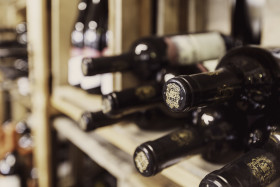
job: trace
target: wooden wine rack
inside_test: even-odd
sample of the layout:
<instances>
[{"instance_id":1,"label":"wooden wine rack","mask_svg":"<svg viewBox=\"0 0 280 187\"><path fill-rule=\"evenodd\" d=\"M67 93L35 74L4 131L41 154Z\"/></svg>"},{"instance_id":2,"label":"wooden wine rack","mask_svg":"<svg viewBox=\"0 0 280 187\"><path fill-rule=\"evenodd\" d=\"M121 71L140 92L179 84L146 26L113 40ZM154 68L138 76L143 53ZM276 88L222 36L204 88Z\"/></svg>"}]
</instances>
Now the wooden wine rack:
<instances>
[{"instance_id":1,"label":"wooden wine rack","mask_svg":"<svg viewBox=\"0 0 280 187\"><path fill-rule=\"evenodd\" d=\"M39 187L55 187L52 172L51 132L53 128L78 147L96 162L107 170L118 179L118 186L133 186L137 187L148 186L178 186L195 187L206 174L221 167L221 165L214 165L203 160L199 155L188 158L153 177L146 178L137 173L133 165L132 154L137 146L145 141L156 139L170 131L154 132L139 129L135 124L123 122L88 133L83 132L76 126L82 113L87 110L96 111L101 108L101 96L89 94L80 89L67 85L67 66L70 48L70 33L77 13L76 6L79 0L19 0L11 0L11 4L20 11L27 10L28 36L29 44L28 48L30 68L31 98L20 99L15 91L11 93L17 102L26 107L31 108L35 142L35 155L39 176ZM174 34L180 32L191 32L217 30L226 34L230 34L230 12L231 0L159 0L157 15L157 35ZM143 36L151 35L151 0L109 0L109 28L110 32L109 45L110 54L119 54L127 50L132 42ZM278 35L280 27L272 23L279 22L280 12L272 7L279 7L280 3L276 0L269 0L265 11L263 36L265 45L280 45L280 39ZM120 90L124 88L137 85L139 81L130 73L114 73L112 77L112 90ZM2 92L0 92L0 103L2 107ZM65 115L50 120L59 114Z\"/></svg>"}]
</instances>

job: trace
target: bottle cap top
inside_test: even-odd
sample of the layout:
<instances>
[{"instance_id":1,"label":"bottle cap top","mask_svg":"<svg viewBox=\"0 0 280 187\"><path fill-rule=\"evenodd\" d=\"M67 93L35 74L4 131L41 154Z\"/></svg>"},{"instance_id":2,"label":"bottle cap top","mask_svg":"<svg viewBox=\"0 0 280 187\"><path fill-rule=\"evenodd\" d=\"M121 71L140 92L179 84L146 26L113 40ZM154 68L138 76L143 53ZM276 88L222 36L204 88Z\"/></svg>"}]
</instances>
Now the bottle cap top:
<instances>
[{"instance_id":1,"label":"bottle cap top","mask_svg":"<svg viewBox=\"0 0 280 187\"><path fill-rule=\"evenodd\" d=\"M191 101L190 99L192 87L181 77L176 77L171 79L164 85L163 90L163 98L165 103L172 111L176 112L180 112L188 110L191 106Z\"/></svg>"},{"instance_id":2,"label":"bottle cap top","mask_svg":"<svg viewBox=\"0 0 280 187\"><path fill-rule=\"evenodd\" d=\"M89 75L89 71L90 67L89 68L90 64L91 66L92 60L91 58L83 58L82 61L81 68L83 75L88 76Z\"/></svg>"},{"instance_id":3,"label":"bottle cap top","mask_svg":"<svg viewBox=\"0 0 280 187\"><path fill-rule=\"evenodd\" d=\"M209 174L201 181L201 182L199 186L200 187L217 187L228 186L228 182L222 177L217 175Z\"/></svg>"},{"instance_id":4,"label":"bottle cap top","mask_svg":"<svg viewBox=\"0 0 280 187\"><path fill-rule=\"evenodd\" d=\"M80 128L81 129L84 131L87 131L92 130L88 128L91 127L93 123L92 118L91 112L84 112L81 117L79 122L78 125Z\"/></svg>"},{"instance_id":5,"label":"bottle cap top","mask_svg":"<svg viewBox=\"0 0 280 187\"><path fill-rule=\"evenodd\" d=\"M135 150L133 158L134 158L134 163L137 170L142 175L147 177L155 175L158 172L156 167L155 160L152 153L152 148L147 145L143 144L138 147Z\"/></svg>"}]
</instances>

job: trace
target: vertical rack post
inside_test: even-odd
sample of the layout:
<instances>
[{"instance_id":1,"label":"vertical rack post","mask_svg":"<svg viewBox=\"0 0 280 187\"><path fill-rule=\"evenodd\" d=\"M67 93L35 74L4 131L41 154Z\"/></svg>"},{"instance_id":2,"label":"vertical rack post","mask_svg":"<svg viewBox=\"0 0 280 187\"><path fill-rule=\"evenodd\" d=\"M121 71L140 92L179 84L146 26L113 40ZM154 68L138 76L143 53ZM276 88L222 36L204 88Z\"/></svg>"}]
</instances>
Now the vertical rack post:
<instances>
[{"instance_id":1,"label":"vertical rack post","mask_svg":"<svg viewBox=\"0 0 280 187\"><path fill-rule=\"evenodd\" d=\"M29 41L28 48L30 67L29 65L30 73L30 79L32 87L32 100L31 98L32 106L32 122L35 145L34 151L35 157L35 163L38 170L39 180L39 187L52 187L51 170L50 134L49 111L50 105L49 101L50 93L49 95L50 90L49 86L50 76L50 26L49 22L50 10L50 1L46 0L27 0L28 39Z\"/></svg>"}]
</instances>

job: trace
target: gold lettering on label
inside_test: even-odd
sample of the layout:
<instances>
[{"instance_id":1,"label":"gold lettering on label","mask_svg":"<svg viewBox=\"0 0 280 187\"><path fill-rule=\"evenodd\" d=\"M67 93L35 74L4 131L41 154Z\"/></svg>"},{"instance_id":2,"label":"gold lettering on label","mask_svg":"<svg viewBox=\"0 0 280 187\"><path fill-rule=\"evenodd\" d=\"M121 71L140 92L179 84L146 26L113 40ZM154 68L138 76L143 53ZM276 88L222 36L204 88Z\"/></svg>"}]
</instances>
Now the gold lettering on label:
<instances>
[{"instance_id":1,"label":"gold lettering on label","mask_svg":"<svg viewBox=\"0 0 280 187\"><path fill-rule=\"evenodd\" d=\"M137 88L135 92L136 96L137 96L141 99L147 99L152 97L156 95L156 91L154 87L150 86L145 86Z\"/></svg>"},{"instance_id":2,"label":"gold lettering on label","mask_svg":"<svg viewBox=\"0 0 280 187\"><path fill-rule=\"evenodd\" d=\"M136 165L136 166L141 173L143 173L147 168L149 164L149 162L144 152L140 151L142 152L138 152L134 160Z\"/></svg>"},{"instance_id":3,"label":"gold lettering on label","mask_svg":"<svg viewBox=\"0 0 280 187\"><path fill-rule=\"evenodd\" d=\"M174 132L171 136L171 140L177 142L179 146L181 146L188 145L193 139L193 134L192 132L188 130L186 130L182 131Z\"/></svg>"},{"instance_id":4,"label":"gold lettering on label","mask_svg":"<svg viewBox=\"0 0 280 187\"><path fill-rule=\"evenodd\" d=\"M225 98L233 96L234 91L233 88L229 87L226 85L222 85L221 87L217 87L217 93L216 97L219 98Z\"/></svg>"},{"instance_id":5,"label":"gold lettering on label","mask_svg":"<svg viewBox=\"0 0 280 187\"><path fill-rule=\"evenodd\" d=\"M260 156L260 157L253 158L251 162L246 165L249 166L251 170L253 175L259 180L262 185L265 185L271 183L276 173L273 162L269 159L264 156Z\"/></svg>"},{"instance_id":6,"label":"gold lettering on label","mask_svg":"<svg viewBox=\"0 0 280 187\"><path fill-rule=\"evenodd\" d=\"M180 87L174 83L170 83L167 85L166 94L165 92L166 96L166 104L171 108L179 108L180 92Z\"/></svg>"}]
</instances>

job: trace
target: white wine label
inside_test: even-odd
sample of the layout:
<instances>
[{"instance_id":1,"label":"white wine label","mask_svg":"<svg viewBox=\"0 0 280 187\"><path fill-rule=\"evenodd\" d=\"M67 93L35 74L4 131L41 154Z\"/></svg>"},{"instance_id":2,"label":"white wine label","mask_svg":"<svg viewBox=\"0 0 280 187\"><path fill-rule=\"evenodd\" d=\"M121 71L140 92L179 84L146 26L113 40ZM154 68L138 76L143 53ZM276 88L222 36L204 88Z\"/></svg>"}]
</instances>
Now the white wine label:
<instances>
[{"instance_id":1,"label":"white wine label","mask_svg":"<svg viewBox=\"0 0 280 187\"><path fill-rule=\"evenodd\" d=\"M101 77L101 91L103 95L108 94L114 91L114 80L113 82L114 78L114 75L111 73L105 73L107 74L102 74Z\"/></svg>"},{"instance_id":2,"label":"white wine label","mask_svg":"<svg viewBox=\"0 0 280 187\"><path fill-rule=\"evenodd\" d=\"M71 57L68 62L68 83L73 86L79 85L83 76L82 70L81 68L81 64L83 56L81 55L79 56Z\"/></svg>"},{"instance_id":3,"label":"white wine label","mask_svg":"<svg viewBox=\"0 0 280 187\"><path fill-rule=\"evenodd\" d=\"M169 37L172 43L176 48L176 55L175 59L176 63L178 63L182 65L187 65L192 64L196 62L201 62L207 60L215 59L219 58L225 54L226 50L225 42L220 34L215 32L214 32L209 33L193 34L186 35Z\"/></svg>"},{"instance_id":4,"label":"white wine label","mask_svg":"<svg viewBox=\"0 0 280 187\"><path fill-rule=\"evenodd\" d=\"M20 180L20 178L18 176L14 175L10 176L0 176L0 186L3 187L21 187Z\"/></svg>"},{"instance_id":5,"label":"white wine label","mask_svg":"<svg viewBox=\"0 0 280 187\"><path fill-rule=\"evenodd\" d=\"M94 76L84 76L81 81L80 84L81 88L85 90L90 90L88 89L96 88L101 86L101 75L96 75Z\"/></svg>"}]
</instances>

